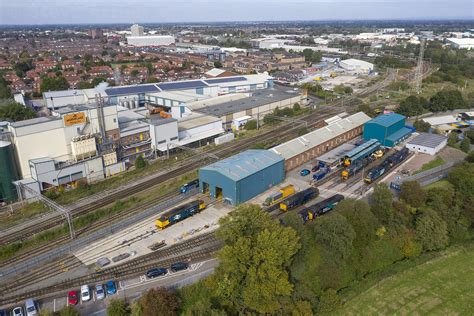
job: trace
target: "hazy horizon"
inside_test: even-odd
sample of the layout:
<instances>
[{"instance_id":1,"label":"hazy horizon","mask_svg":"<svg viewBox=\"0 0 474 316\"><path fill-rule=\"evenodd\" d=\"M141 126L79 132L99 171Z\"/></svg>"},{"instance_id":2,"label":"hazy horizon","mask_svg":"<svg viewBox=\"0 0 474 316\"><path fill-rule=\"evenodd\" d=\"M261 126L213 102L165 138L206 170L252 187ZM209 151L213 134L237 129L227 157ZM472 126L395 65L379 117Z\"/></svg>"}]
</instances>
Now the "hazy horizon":
<instances>
[{"instance_id":1,"label":"hazy horizon","mask_svg":"<svg viewBox=\"0 0 474 316\"><path fill-rule=\"evenodd\" d=\"M177 0L172 2L161 0L154 1L142 0L131 0L126 3L116 0L104 0L100 1L88 0L79 1L65 0L61 1L53 0L34 1L30 0L18 0L14 1L0 0L0 25L85 24L180 23L266 22L291 21L378 20L469 20L474 19L474 9L473 2L469 0L440 1L420 0L301 0L292 1L273 0L197 0L191 1Z\"/></svg>"}]
</instances>

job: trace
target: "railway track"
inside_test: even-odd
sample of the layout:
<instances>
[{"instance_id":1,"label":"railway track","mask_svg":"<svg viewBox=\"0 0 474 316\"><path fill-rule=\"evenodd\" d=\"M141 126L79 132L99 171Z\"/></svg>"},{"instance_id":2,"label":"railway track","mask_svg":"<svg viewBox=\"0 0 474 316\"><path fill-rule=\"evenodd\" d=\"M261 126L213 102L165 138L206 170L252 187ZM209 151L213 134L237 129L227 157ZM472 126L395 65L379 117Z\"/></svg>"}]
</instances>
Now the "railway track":
<instances>
[{"instance_id":1,"label":"railway track","mask_svg":"<svg viewBox=\"0 0 474 316\"><path fill-rule=\"evenodd\" d=\"M97 200L93 203L77 208L71 210L73 218L83 215L121 199L143 191L143 188L150 188L165 181L172 179L194 170L208 163L208 157L203 154L191 157L191 163L181 165L164 174L160 174L144 181L135 186L130 187L124 190L117 191L101 199ZM221 157L226 157L249 147L256 142L262 142L278 140L283 140L296 134L300 127L290 123L279 126L275 129L246 139L241 142L236 142L221 148L220 147L208 152ZM0 244L5 245L14 241L25 240L38 233L54 227L64 222L64 219L59 215L25 229L15 230L7 235L0 237ZM322 126L321 121L340 111L336 109L327 108L317 112L310 113L298 119L307 121L309 127Z\"/></svg>"},{"instance_id":2,"label":"railway track","mask_svg":"<svg viewBox=\"0 0 474 316\"><path fill-rule=\"evenodd\" d=\"M188 240L121 264L94 272L86 276L77 277L64 280L56 284L47 286L39 289L33 289L20 293L16 293L28 284L37 283L49 279L57 274L58 266L53 263L44 268L33 271L25 275L14 283L4 285L0 290L0 305L12 304L26 299L32 297L39 299L53 296L58 293L63 293L69 289L77 288L84 284L91 285L120 277L122 278L139 276L144 274L149 269L155 267L167 267L173 263L178 261L189 262L193 262L208 258L221 247L221 242L216 239L213 232L203 234ZM69 258L66 267L70 269L76 268L82 264L80 261Z\"/></svg>"}]
</instances>

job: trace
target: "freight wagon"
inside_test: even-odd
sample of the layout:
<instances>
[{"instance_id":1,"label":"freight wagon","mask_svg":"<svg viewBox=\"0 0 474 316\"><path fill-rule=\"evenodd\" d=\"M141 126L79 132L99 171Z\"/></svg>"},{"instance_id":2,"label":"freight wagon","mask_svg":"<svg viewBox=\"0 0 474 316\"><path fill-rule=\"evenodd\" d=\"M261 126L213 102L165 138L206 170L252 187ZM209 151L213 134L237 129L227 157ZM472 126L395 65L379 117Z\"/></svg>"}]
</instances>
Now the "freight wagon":
<instances>
[{"instance_id":1,"label":"freight wagon","mask_svg":"<svg viewBox=\"0 0 474 316\"><path fill-rule=\"evenodd\" d=\"M299 214L302 218L305 223L334 209L334 208L340 201L344 200L344 196L339 194L330 197L322 201L304 208Z\"/></svg>"},{"instance_id":2,"label":"freight wagon","mask_svg":"<svg viewBox=\"0 0 474 316\"><path fill-rule=\"evenodd\" d=\"M311 188L306 189L295 194L289 197L280 203L280 210L283 211L287 211L304 204L310 200L316 198L319 194L319 190L316 188L311 187Z\"/></svg>"},{"instance_id":3,"label":"freight wagon","mask_svg":"<svg viewBox=\"0 0 474 316\"><path fill-rule=\"evenodd\" d=\"M273 194L268 197L263 204L265 206L270 206L276 204L286 198L295 193L295 190L293 185L289 185L280 189L279 192Z\"/></svg>"},{"instance_id":4,"label":"freight wagon","mask_svg":"<svg viewBox=\"0 0 474 316\"><path fill-rule=\"evenodd\" d=\"M195 180L194 180L181 186L180 191L181 193L185 193L194 188L198 188L199 186L199 180L197 179Z\"/></svg>"},{"instance_id":5,"label":"freight wagon","mask_svg":"<svg viewBox=\"0 0 474 316\"><path fill-rule=\"evenodd\" d=\"M159 229L163 229L174 224L194 215L200 212L207 207L202 200L196 200L177 207L163 214L156 222L156 227Z\"/></svg>"},{"instance_id":6,"label":"freight wagon","mask_svg":"<svg viewBox=\"0 0 474 316\"><path fill-rule=\"evenodd\" d=\"M381 177L384 174L388 171L394 166L401 162L408 157L409 153L409 151L407 148L403 148L403 149L395 153L390 156L383 162L381 166L375 167L370 170L367 175L364 179L365 182L369 184Z\"/></svg>"}]
</instances>

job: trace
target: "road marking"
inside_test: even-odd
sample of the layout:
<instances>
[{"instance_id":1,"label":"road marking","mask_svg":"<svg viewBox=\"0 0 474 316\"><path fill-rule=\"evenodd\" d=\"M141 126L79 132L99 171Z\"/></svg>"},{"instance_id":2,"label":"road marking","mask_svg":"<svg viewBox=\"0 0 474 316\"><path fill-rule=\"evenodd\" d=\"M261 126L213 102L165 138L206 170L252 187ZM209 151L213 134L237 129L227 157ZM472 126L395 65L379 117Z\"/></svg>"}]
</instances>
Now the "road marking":
<instances>
[{"instance_id":1,"label":"road marking","mask_svg":"<svg viewBox=\"0 0 474 316\"><path fill-rule=\"evenodd\" d=\"M147 280L147 279L146 275L141 275L140 278L140 282L146 282Z\"/></svg>"},{"instance_id":2,"label":"road marking","mask_svg":"<svg viewBox=\"0 0 474 316\"><path fill-rule=\"evenodd\" d=\"M56 300L54 297L53 302L53 312L56 312Z\"/></svg>"}]
</instances>

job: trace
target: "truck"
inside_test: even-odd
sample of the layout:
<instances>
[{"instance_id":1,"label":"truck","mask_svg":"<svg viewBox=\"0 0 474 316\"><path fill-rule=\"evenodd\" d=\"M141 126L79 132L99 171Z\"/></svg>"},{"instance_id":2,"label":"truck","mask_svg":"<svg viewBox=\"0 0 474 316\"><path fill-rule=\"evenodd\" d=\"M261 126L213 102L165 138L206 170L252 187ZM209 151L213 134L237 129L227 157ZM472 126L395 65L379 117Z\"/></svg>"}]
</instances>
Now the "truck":
<instances>
[{"instance_id":1,"label":"truck","mask_svg":"<svg viewBox=\"0 0 474 316\"><path fill-rule=\"evenodd\" d=\"M295 193L294 185L293 187L291 184L279 189L279 191L267 197L263 204L265 206L270 206L276 204L287 197Z\"/></svg>"}]
</instances>

